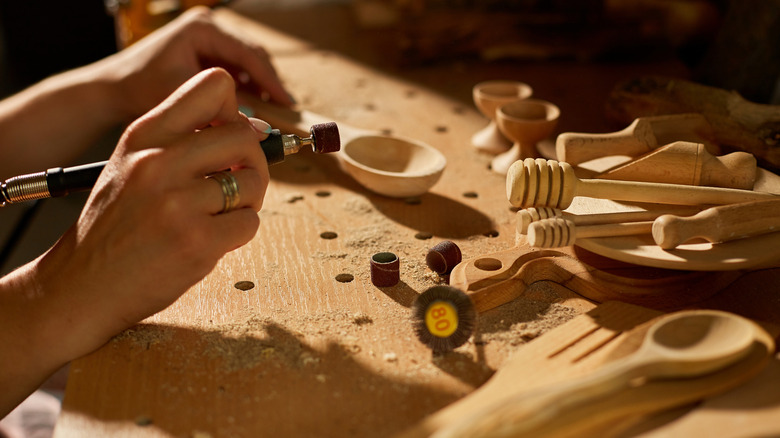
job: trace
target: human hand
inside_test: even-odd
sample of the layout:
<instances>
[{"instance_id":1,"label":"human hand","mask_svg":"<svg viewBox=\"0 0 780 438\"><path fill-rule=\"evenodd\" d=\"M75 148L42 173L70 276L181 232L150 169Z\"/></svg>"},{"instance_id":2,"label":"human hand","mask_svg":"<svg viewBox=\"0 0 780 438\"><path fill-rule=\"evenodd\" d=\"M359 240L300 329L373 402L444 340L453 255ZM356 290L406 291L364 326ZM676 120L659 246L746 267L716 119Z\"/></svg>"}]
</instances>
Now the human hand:
<instances>
[{"instance_id":1,"label":"human hand","mask_svg":"<svg viewBox=\"0 0 780 438\"><path fill-rule=\"evenodd\" d=\"M92 192L78 221L38 263L38 281L41 288L69 320L67 340L60 339L58 347L82 355L94 350L118 332L168 306L190 287L209 273L222 256L252 239L259 225L258 215L269 180L266 161L258 142L266 138L268 125L258 119L249 119L238 112L234 81L223 69L210 69L196 75L159 105L128 127ZM224 199L220 185L204 176L229 168L240 186L240 202L234 210L221 214Z\"/></svg>"},{"instance_id":2,"label":"human hand","mask_svg":"<svg viewBox=\"0 0 780 438\"><path fill-rule=\"evenodd\" d=\"M221 67L230 72L238 83L249 91L282 105L289 106L293 103L289 93L284 89L267 53L264 49L252 41L244 40L220 27L212 17L212 11L205 7L193 7L171 22L127 48L97 63L104 75L119 85L120 92L116 100L119 110L130 118L136 118L156 105L192 76L206 68Z\"/></svg>"}]
</instances>

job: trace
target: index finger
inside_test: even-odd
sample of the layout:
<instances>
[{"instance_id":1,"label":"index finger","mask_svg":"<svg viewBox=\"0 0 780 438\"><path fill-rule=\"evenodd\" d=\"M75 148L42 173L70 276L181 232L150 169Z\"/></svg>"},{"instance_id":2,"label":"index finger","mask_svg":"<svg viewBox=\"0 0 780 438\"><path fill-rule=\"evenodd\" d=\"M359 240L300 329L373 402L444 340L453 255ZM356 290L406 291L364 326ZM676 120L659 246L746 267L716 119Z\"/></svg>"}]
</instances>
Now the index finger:
<instances>
[{"instance_id":1,"label":"index finger","mask_svg":"<svg viewBox=\"0 0 780 438\"><path fill-rule=\"evenodd\" d=\"M167 98L148 113L143 118L155 120L154 125L163 132L170 134L190 133L210 125L216 125L237 120L244 117L239 113L234 80L229 73L220 68L212 68L198 73L182 85Z\"/></svg>"}]
</instances>

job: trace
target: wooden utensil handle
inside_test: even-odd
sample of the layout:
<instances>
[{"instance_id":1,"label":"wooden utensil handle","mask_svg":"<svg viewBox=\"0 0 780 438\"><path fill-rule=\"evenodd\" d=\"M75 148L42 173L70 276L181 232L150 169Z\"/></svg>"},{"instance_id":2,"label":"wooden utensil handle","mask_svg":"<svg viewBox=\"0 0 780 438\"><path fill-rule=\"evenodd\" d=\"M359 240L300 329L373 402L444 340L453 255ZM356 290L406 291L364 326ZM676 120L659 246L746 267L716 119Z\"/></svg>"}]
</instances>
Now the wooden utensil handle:
<instances>
[{"instance_id":1,"label":"wooden utensil handle","mask_svg":"<svg viewBox=\"0 0 780 438\"><path fill-rule=\"evenodd\" d=\"M545 426L559 415L590 400L612 394L625 387L632 379L645 374L648 367L652 367L656 362L646 360L643 355L634 355L612 363L587 376L578 379L564 381L549 387L545 387L533 392L521 394L494 406L487 406L457 423L434 434L435 438L467 438L505 436L534 436L534 431Z\"/></svg>"},{"instance_id":2,"label":"wooden utensil handle","mask_svg":"<svg viewBox=\"0 0 780 438\"><path fill-rule=\"evenodd\" d=\"M690 217L681 217L673 215L662 215L654 221L652 233L655 241L661 248L672 249L693 238L703 238L710 242L720 242L772 232L780 230L780 200L770 200L720 206L710 208ZM775 247L767 250L776 251Z\"/></svg>"},{"instance_id":3,"label":"wooden utensil handle","mask_svg":"<svg viewBox=\"0 0 780 438\"><path fill-rule=\"evenodd\" d=\"M774 194L737 189L657 183L626 181L618 181L585 179L578 181L576 195L621 201L644 202L683 205L719 205L739 203L777 198Z\"/></svg>"},{"instance_id":4,"label":"wooden utensil handle","mask_svg":"<svg viewBox=\"0 0 780 438\"><path fill-rule=\"evenodd\" d=\"M575 165L594 159L609 155L625 155L631 157L637 156L657 148L657 142L650 123L642 119L635 119L629 126L620 131L600 134L592 133L561 133L556 140L556 155L559 160Z\"/></svg>"},{"instance_id":5,"label":"wooden utensil handle","mask_svg":"<svg viewBox=\"0 0 780 438\"><path fill-rule=\"evenodd\" d=\"M533 207L519 210L516 216L517 224L516 229L519 234L526 234L529 226L534 222L545 219L556 217L560 217L571 221L578 226L625 223L630 222L652 221L665 214L672 214L682 216L687 216L695 214L701 211L701 208L691 207L687 207L669 208L661 210L645 210L587 214L573 214L556 208L544 207L536 208Z\"/></svg>"},{"instance_id":6,"label":"wooden utensil handle","mask_svg":"<svg viewBox=\"0 0 780 438\"><path fill-rule=\"evenodd\" d=\"M673 114L694 112L704 115L712 127L715 141L721 145L725 145L754 154L764 166L774 169L780 169L780 154L778 150L777 134L780 129L780 105L766 105L747 101L735 92L675 78L649 76L630 80L618 85L611 93L607 101L607 117L618 123L628 123L637 118L665 114Z\"/></svg>"},{"instance_id":7,"label":"wooden utensil handle","mask_svg":"<svg viewBox=\"0 0 780 438\"><path fill-rule=\"evenodd\" d=\"M575 175L573 167L569 163L552 160L526 158L525 160L515 162L508 170L506 180L507 198L513 206L526 208L531 207L551 207L564 209L568 207L576 196L583 196L620 201L627 201L683 205L719 205L770 199L780 199L774 194L737 189L630 181L618 181L595 179L580 179Z\"/></svg>"}]
</instances>

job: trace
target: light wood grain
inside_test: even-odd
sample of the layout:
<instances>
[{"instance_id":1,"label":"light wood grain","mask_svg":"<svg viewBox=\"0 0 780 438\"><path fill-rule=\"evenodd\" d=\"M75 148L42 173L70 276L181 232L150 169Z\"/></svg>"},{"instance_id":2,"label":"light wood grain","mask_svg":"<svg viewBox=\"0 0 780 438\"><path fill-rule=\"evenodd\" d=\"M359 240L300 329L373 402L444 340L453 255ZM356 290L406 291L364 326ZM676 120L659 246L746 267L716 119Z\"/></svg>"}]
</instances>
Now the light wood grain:
<instances>
[{"instance_id":1,"label":"light wood grain","mask_svg":"<svg viewBox=\"0 0 780 438\"><path fill-rule=\"evenodd\" d=\"M449 169L434 188L412 203L373 194L340 170L338 159L327 154L299 153L270 168L271 180L264 202L257 236L247 245L226 255L210 274L167 309L146 321L142 326L72 364L58 436L193 436L197 431L217 436L386 436L474 390L506 356L499 343L479 350L472 344L443 364L433 362L429 350L416 339L408 319L412 299L436 282L436 277L426 276L425 254L438 240L453 240L467 253L478 253L514 243L514 212L509 210L503 195L503 178L487 170L488 158L480 156L469 143L469 136L485 123L477 111L458 101L406 80L383 73L332 52L300 49L306 45L280 44L281 55L273 57L276 66L302 107L342 124L419 139L439 150L447 159ZM393 288L377 288L370 283L370 256L381 251L393 251L401 261L401 282ZM266 26L252 25L246 35L266 35ZM234 287L240 281L253 282L254 288L244 291ZM353 275L353 281L341 282L335 278L341 274ZM335 240L320 237L323 231L336 233ZM469 191L478 194L476 198L462 196ZM269 26L267 35L278 35Z\"/></svg>"},{"instance_id":2,"label":"light wood grain","mask_svg":"<svg viewBox=\"0 0 780 438\"><path fill-rule=\"evenodd\" d=\"M648 309L616 302L607 302L572 320L525 346L514 355L508 363L477 391L420 422L400 436L404 438L438 436L436 432L446 429L458 434L458 425L502 407L515 398L545 390L553 386L586 378L612 361L618 361L637 351L640 341L659 314ZM562 413L559 421L551 422L547 428L535 430L535 436L581 436L586 433L596 434L616 421L641 413L678 406L728 390L754 376L767 364L774 345L771 335L760 329L761 335L748 354L738 365L698 379L650 382L583 405L575 410Z\"/></svg>"},{"instance_id":3,"label":"light wood grain","mask_svg":"<svg viewBox=\"0 0 780 438\"><path fill-rule=\"evenodd\" d=\"M472 89L472 95L474 103L479 110L489 121L488 125L475 133L472 137L472 145L479 150L493 154L497 154L505 152L512 147L512 142L501 133L496 122L496 110L504 104L519 100L530 98L533 93L532 87L525 83L517 81L501 80L489 80L474 85Z\"/></svg>"},{"instance_id":4,"label":"light wood grain","mask_svg":"<svg viewBox=\"0 0 780 438\"><path fill-rule=\"evenodd\" d=\"M491 161L491 168L494 172L505 174L511 165L516 161L521 159L543 157L536 144L549 137L553 132L561 115L560 109L553 103L538 99L524 99L505 104L496 108L496 123L503 134L514 143L509 150L498 155Z\"/></svg>"},{"instance_id":5,"label":"light wood grain","mask_svg":"<svg viewBox=\"0 0 780 438\"><path fill-rule=\"evenodd\" d=\"M483 312L522 297L531 286L539 282L552 282L565 286L580 295L595 302L616 300L649 307L666 309L683 307L703 300L719 292L744 275L745 271L725 270L714 272L657 269L622 262L615 258L606 258L581 249L576 246L553 249L539 249L530 247L522 236L514 248L484 254L464 260L454 268L450 276L450 284L466 292L471 299L477 312ZM599 241L592 238L583 241Z\"/></svg>"},{"instance_id":6,"label":"light wood grain","mask_svg":"<svg viewBox=\"0 0 780 438\"><path fill-rule=\"evenodd\" d=\"M416 340L408 320L408 308L417 294L441 280L426 271L424 255L441 238L456 242L466 258L512 248L516 216L505 201L504 178L488 170L490 157L475 152L469 137L485 125L485 118L471 105L471 86L486 78L507 76L527 78L547 98L562 105L571 116L560 121L563 130L605 129L602 115L592 107L618 78L647 71L686 74L680 64L648 62L603 65L572 62L563 67L549 64L496 65L479 63L447 64L411 70L379 69L385 55L353 28L348 8L332 4L291 11L265 11L255 14L266 26L221 10L216 19L267 48L278 71L302 108L344 124L424 141L444 154L449 165L438 184L412 204L374 194L340 171L337 157L300 153L273 167L257 236L248 245L226 255L213 272L164 311L90 355L73 362L56 437L110 436L234 436L238 437L287 436L391 436L474 391L490 377L524 341L516 339L507 327L514 324L534 325L544 312L524 320L518 316L534 306L549 310L562 307L581 314L595 305L565 287L566 279L536 282L499 308L480 314L481 337L442 357L432 357L429 349ZM756 285L777 283L777 269L743 277L731 272L697 277L714 292L728 278L737 280L738 292L722 298L722 306L768 317L779 314L774 298L758 292ZM371 285L368 270L370 255L391 249L401 259L401 281L396 287L379 289ZM691 306L702 297L678 287L680 272L661 271L669 287ZM256 287L245 291L235 288L238 281L252 281ZM344 283L335 280L338 274L353 274L353 281ZM320 238L323 231L336 232L337 239ZM603 280L621 290L621 280ZM646 302L662 306L652 295Z\"/></svg>"},{"instance_id":7,"label":"light wood grain","mask_svg":"<svg viewBox=\"0 0 780 438\"><path fill-rule=\"evenodd\" d=\"M553 248L574 245L578 239L598 237L631 236L651 233L654 221L621 222L615 223L588 225L578 225L573 221L562 218L551 218L534 222L528 226L527 239L530 246L541 248Z\"/></svg>"},{"instance_id":8,"label":"light wood grain","mask_svg":"<svg viewBox=\"0 0 780 438\"><path fill-rule=\"evenodd\" d=\"M716 187L694 186L634 181L619 181L595 179L580 179L576 176L572 167L567 163L550 160L526 158L513 164L507 172L507 197L512 205L523 208L540 206L566 208L570 205L575 196L582 196L619 201L625 201L683 205L718 205L770 199L777 197L769 193Z\"/></svg>"},{"instance_id":9,"label":"light wood grain","mask_svg":"<svg viewBox=\"0 0 780 438\"><path fill-rule=\"evenodd\" d=\"M446 166L447 160L436 148L415 139L384 135L380 133L353 127L343 123L337 123L342 145L339 151L335 154L340 160L341 168L363 186L376 193L391 197L402 198L424 195L439 180ZM307 135L311 126L329 121L327 117L304 110L296 111L278 107L261 101L248 95L243 95L242 100L257 113L261 115L274 127L300 135Z\"/></svg>"},{"instance_id":10,"label":"light wood grain","mask_svg":"<svg viewBox=\"0 0 780 438\"><path fill-rule=\"evenodd\" d=\"M603 213L583 214L575 214L559 209L548 207L531 207L517 211L517 226L516 231L520 234L526 234L529 225L536 221L556 217L563 218L577 225L587 226L592 225L613 224L654 220L661 215L666 214L673 214L679 216L686 216L698 213L702 209L693 207L662 208L650 210L620 211Z\"/></svg>"},{"instance_id":11,"label":"light wood grain","mask_svg":"<svg viewBox=\"0 0 780 438\"><path fill-rule=\"evenodd\" d=\"M599 178L628 181L639 181L719 187L753 190L757 175L757 166L755 157L746 152L735 152L721 156L715 156L709 153L703 144L690 142L676 141L636 158L628 163L600 174Z\"/></svg>"},{"instance_id":12,"label":"light wood grain","mask_svg":"<svg viewBox=\"0 0 780 438\"><path fill-rule=\"evenodd\" d=\"M597 414L589 421L574 421L577 410L634 387L647 385L656 380L669 380L683 383L687 380L703 379L743 360L759 345L766 360L774 347L771 336L750 320L731 313L711 310L690 310L663 316L652 323L637 351L621 359L608 363L586 376L565 381L523 394L517 394L498 403L492 402L433 435L438 438L475 437L536 437L557 436L564 431L570 433L603 422L603 417L611 414ZM658 393L658 404L647 403L635 412L652 412L668 408L667 397ZM716 394L724 388L718 385L709 395Z\"/></svg>"},{"instance_id":13,"label":"light wood grain","mask_svg":"<svg viewBox=\"0 0 780 438\"><path fill-rule=\"evenodd\" d=\"M689 217L681 217L673 215L662 215L653 222L652 232L654 240L662 249L673 249L683 243L695 238L703 238L712 243L724 242L780 231L780 201L770 200L713 207ZM755 250L759 252L778 252L776 247L764 245L762 241L758 241Z\"/></svg>"},{"instance_id":14,"label":"light wood grain","mask_svg":"<svg viewBox=\"0 0 780 438\"><path fill-rule=\"evenodd\" d=\"M674 249L666 250L660 247L651 235L642 235L584 238L577 241L576 245L588 251L627 262L645 266L668 269L714 271L731 270L760 269L780 265L780 252L772 250L757 251L756 248L775 248L780 242L780 237L774 233L763 236L756 236L715 244L702 239L689 241ZM632 204L586 198L579 198L567 211L573 214L583 215L610 212L663 209L663 206L652 204Z\"/></svg>"},{"instance_id":15,"label":"light wood grain","mask_svg":"<svg viewBox=\"0 0 780 438\"><path fill-rule=\"evenodd\" d=\"M607 133L582 133L566 132L559 135L556 140L556 154L558 160L567 162L574 166L581 164L587 161L610 155L622 155L630 157L637 157L652 151L657 148L676 141L686 141L706 144L711 151L717 150L717 146L712 143L713 134L712 128L702 115L694 113L686 114L662 115L651 117L637 117L625 128L619 131Z\"/></svg>"}]
</instances>

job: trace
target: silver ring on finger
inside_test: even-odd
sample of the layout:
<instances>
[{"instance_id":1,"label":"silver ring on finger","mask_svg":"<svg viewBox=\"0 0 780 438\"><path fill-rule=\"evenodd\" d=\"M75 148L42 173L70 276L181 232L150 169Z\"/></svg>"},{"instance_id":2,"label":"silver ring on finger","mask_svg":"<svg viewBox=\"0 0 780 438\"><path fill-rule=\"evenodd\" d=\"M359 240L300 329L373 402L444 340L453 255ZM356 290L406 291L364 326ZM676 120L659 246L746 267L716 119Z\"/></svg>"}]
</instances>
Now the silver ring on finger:
<instances>
[{"instance_id":1,"label":"silver ring on finger","mask_svg":"<svg viewBox=\"0 0 780 438\"><path fill-rule=\"evenodd\" d=\"M234 209L238 206L240 200L239 189L237 181L230 171L221 171L205 176L209 179L213 179L219 183L221 188L224 200L223 207L219 213L221 214L226 213Z\"/></svg>"}]
</instances>

